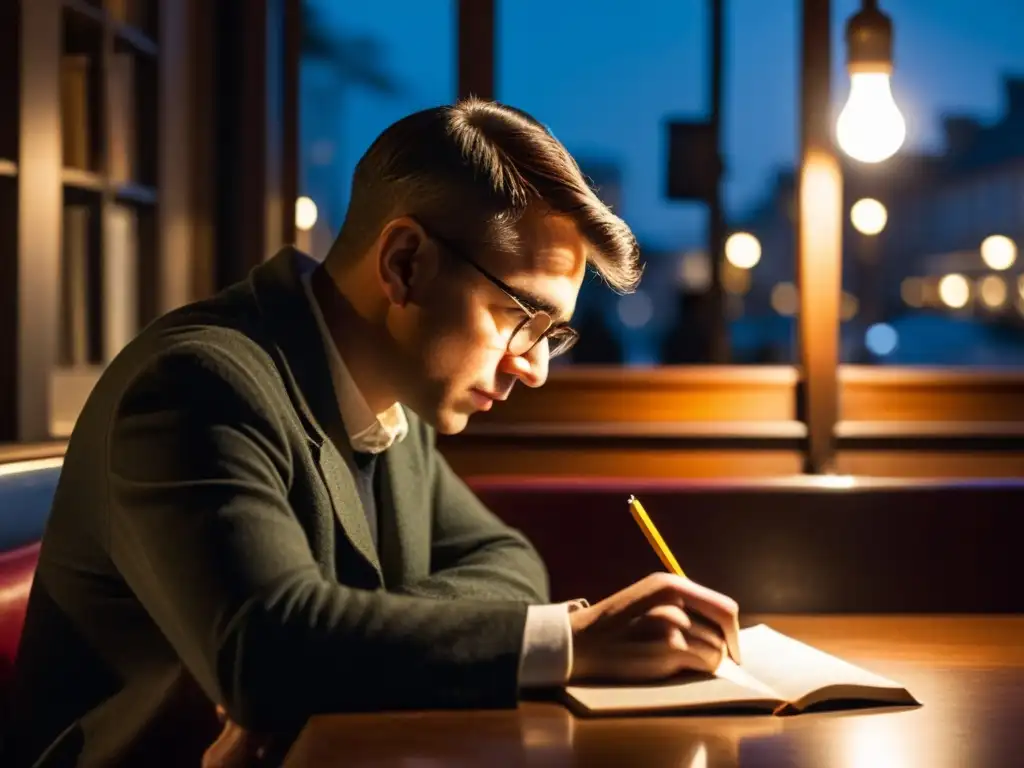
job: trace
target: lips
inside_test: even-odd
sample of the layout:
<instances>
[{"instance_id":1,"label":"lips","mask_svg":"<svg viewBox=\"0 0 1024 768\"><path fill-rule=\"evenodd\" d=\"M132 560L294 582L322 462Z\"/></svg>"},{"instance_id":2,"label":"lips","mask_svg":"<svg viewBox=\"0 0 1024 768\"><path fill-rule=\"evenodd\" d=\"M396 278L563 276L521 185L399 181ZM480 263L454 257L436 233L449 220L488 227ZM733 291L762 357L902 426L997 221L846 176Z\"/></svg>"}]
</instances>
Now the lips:
<instances>
[{"instance_id":1,"label":"lips","mask_svg":"<svg viewBox=\"0 0 1024 768\"><path fill-rule=\"evenodd\" d=\"M479 388L474 388L473 392L483 396L487 398L492 401L503 401L507 399L507 395L493 393Z\"/></svg>"},{"instance_id":2,"label":"lips","mask_svg":"<svg viewBox=\"0 0 1024 768\"><path fill-rule=\"evenodd\" d=\"M470 395L477 409L481 411L487 411L491 409L496 401L500 402L505 401L508 397L509 392L501 393L497 393L479 388L474 388L470 390Z\"/></svg>"}]
</instances>

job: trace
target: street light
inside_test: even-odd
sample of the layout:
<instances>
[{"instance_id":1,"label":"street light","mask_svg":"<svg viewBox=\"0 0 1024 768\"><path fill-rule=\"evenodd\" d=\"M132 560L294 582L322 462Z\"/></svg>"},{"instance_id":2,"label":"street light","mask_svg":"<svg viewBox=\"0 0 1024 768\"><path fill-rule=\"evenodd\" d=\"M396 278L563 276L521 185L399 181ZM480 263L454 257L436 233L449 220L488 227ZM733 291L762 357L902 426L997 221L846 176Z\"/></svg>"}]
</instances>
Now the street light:
<instances>
[{"instance_id":1,"label":"street light","mask_svg":"<svg viewBox=\"0 0 1024 768\"><path fill-rule=\"evenodd\" d=\"M312 255L313 247L313 235L312 231L318 220L318 209L314 201L309 196L301 196L296 199L295 212L295 222L296 230L295 245L300 251Z\"/></svg>"},{"instance_id":2,"label":"street light","mask_svg":"<svg viewBox=\"0 0 1024 768\"><path fill-rule=\"evenodd\" d=\"M1017 248L1015 242L1009 237L1002 235L991 235L984 239L980 247L980 253L983 260L992 270L1003 271L1011 267L1017 259Z\"/></svg>"},{"instance_id":3,"label":"street light","mask_svg":"<svg viewBox=\"0 0 1024 768\"><path fill-rule=\"evenodd\" d=\"M876 0L862 0L861 10L849 19L846 27L847 65L851 78L849 99L838 117L836 138L841 148L853 158L868 163L880 162L892 156L904 142L906 135L906 123L893 98L890 83L892 68L892 23L888 16L878 9Z\"/></svg>"},{"instance_id":4,"label":"street light","mask_svg":"<svg viewBox=\"0 0 1024 768\"><path fill-rule=\"evenodd\" d=\"M318 216L318 210L314 201L310 198L306 196L297 197L296 204L295 219L296 228L300 231L310 231L316 223Z\"/></svg>"},{"instance_id":5,"label":"street light","mask_svg":"<svg viewBox=\"0 0 1024 768\"><path fill-rule=\"evenodd\" d=\"M971 294L970 285L963 275L954 273L944 276L940 281L938 287L939 297L943 304L952 309L962 309L968 304Z\"/></svg>"},{"instance_id":6,"label":"street light","mask_svg":"<svg viewBox=\"0 0 1024 768\"><path fill-rule=\"evenodd\" d=\"M879 355L879 350L888 348L886 344L879 343L879 332L886 339L885 331L878 331L882 317L881 279L877 237L884 229L887 223L887 210L884 204L873 198L861 198L854 203L850 211L850 217L853 227L863 236L859 243L859 292L863 308L861 315L861 321L865 329L864 344L867 351L872 354Z\"/></svg>"},{"instance_id":7,"label":"street light","mask_svg":"<svg viewBox=\"0 0 1024 768\"><path fill-rule=\"evenodd\" d=\"M879 201L872 198L861 198L851 208L850 214L851 222L856 230L862 234L871 236L879 234L885 227L887 222L887 208Z\"/></svg>"},{"instance_id":8,"label":"street light","mask_svg":"<svg viewBox=\"0 0 1024 768\"><path fill-rule=\"evenodd\" d=\"M736 232L729 236L725 244L725 256L727 261L737 268L743 270L752 269L760 260L762 252L761 245L756 236L746 232Z\"/></svg>"}]
</instances>

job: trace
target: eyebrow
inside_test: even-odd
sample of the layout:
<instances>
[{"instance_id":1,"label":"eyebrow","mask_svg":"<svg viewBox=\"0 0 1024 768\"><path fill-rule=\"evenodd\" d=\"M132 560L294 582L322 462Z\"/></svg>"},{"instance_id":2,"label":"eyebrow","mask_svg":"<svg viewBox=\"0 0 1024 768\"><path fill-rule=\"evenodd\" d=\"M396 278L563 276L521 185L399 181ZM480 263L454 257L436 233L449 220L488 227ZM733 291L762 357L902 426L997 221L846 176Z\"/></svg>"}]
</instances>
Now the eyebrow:
<instances>
[{"instance_id":1,"label":"eyebrow","mask_svg":"<svg viewBox=\"0 0 1024 768\"><path fill-rule=\"evenodd\" d=\"M528 291L509 286L514 294L528 306L532 308L546 312L556 321L556 324L563 324L568 321L562 319L563 315L563 310L557 305L541 296Z\"/></svg>"}]
</instances>

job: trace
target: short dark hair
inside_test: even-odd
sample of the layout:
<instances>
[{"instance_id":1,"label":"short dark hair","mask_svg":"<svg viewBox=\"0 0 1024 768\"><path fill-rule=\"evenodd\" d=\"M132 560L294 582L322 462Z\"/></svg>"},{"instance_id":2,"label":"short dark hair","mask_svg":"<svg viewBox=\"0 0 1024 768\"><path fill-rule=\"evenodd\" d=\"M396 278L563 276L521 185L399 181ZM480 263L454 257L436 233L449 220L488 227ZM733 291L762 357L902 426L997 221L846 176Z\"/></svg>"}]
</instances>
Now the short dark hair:
<instances>
[{"instance_id":1,"label":"short dark hair","mask_svg":"<svg viewBox=\"0 0 1024 768\"><path fill-rule=\"evenodd\" d=\"M331 254L361 252L371 244L387 221L402 214L420 217L449 238L513 251L518 243L514 226L532 206L569 217L592 248L591 265L612 289L624 294L635 289L642 273L637 242L629 226L601 201L572 156L545 126L522 110L492 101L470 98L457 103L416 112L392 124L379 135L358 162L353 176L348 212Z\"/></svg>"}]
</instances>

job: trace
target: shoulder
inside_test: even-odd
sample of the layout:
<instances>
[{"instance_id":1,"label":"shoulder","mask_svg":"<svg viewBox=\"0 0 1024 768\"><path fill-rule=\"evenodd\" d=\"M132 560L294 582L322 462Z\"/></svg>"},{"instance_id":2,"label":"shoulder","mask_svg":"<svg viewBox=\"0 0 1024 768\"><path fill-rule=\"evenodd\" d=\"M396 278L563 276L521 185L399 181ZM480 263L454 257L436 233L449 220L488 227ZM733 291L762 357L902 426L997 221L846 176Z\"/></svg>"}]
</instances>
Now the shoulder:
<instances>
[{"instance_id":1,"label":"shoulder","mask_svg":"<svg viewBox=\"0 0 1024 768\"><path fill-rule=\"evenodd\" d=\"M269 414L285 399L283 382L271 356L257 341L236 329L212 327L171 334L156 340L139 358L122 379L123 385L116 399L120 411L156 401L218 418L251 416L260 413Z\"/></svg>"},{"instance_id":2,"label":"shoulder","mask_svg":"<svg viewBox=\"0 0 1024 768\"><path fill-rule=\"evenodd\" d=\"M284 426L281 416L282 404L287 403L283 380L273 357L273 345L265 338L262 326L243 302L231 302L220 296L171 311L147 327L108 365L90 395L80 418L84 431L109 430L119 422L174 418L195 425L219 423L245 424L263 431L281 432Z\"/></svg>"}]
</instances>

